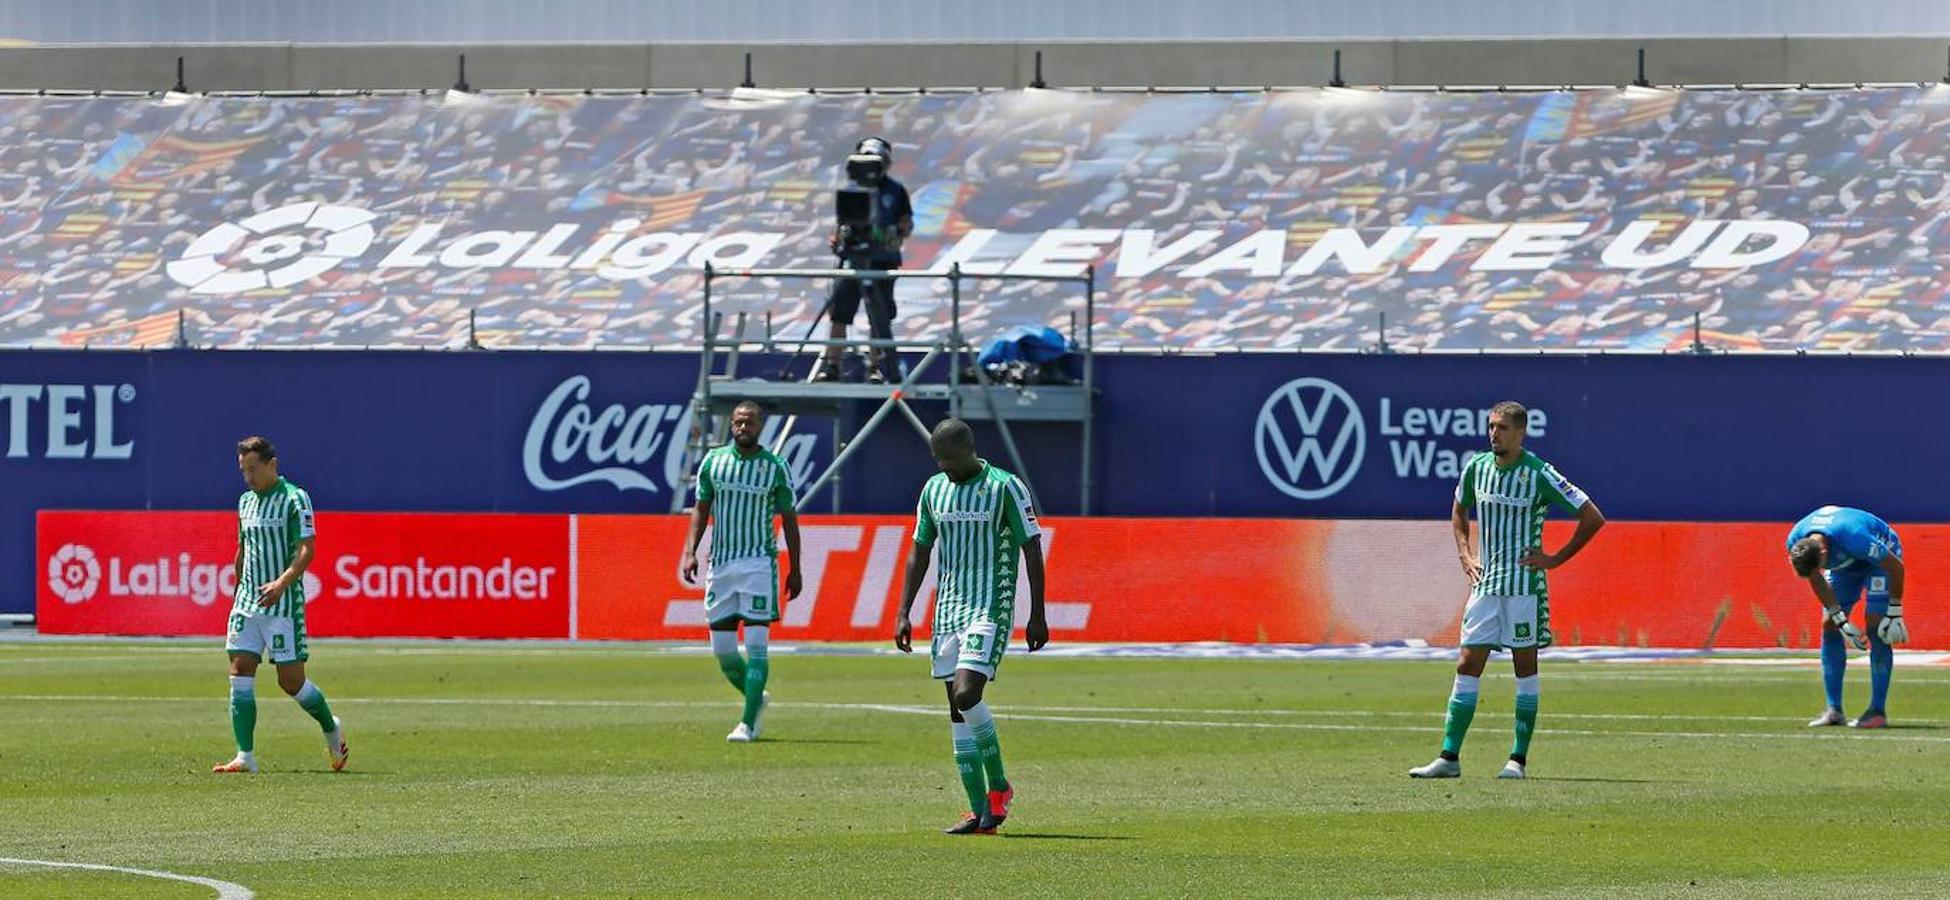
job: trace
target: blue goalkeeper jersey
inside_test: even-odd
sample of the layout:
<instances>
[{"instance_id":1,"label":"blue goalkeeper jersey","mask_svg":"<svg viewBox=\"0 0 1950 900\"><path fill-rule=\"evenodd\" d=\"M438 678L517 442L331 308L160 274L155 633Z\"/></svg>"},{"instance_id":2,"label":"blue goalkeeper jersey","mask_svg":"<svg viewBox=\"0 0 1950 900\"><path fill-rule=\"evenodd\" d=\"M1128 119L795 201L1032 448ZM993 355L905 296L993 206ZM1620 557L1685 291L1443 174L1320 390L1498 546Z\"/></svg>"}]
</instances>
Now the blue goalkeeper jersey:
<instances>
[{"instance_id":1,"label":"blue goalkeeper jersey","mask_svg":"<svg viewBox=\"0 0 1950 900\"><path fill-rule=\"evenodd\" d=\"M1830 505L1818 508L1797 522L1786 539L1788 547L1811 534L1822 534L1829 540L1824 568L1839 571L1860 571L1880 567L1883 560L1892 555L1901 558L1901 546L1897 535L1887 522L1864 510Z\"/></svg>"}]
</instances>

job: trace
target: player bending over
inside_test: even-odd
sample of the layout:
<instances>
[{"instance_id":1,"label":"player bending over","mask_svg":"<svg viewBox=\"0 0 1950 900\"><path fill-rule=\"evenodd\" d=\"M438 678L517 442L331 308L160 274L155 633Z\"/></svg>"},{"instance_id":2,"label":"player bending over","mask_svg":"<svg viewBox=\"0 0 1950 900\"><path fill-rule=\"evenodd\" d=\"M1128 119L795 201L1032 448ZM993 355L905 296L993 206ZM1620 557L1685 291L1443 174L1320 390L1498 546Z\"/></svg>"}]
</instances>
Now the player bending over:
<instances>
[{"instance_id":1,"label":"player bending over","mask_svg":"<svg viewBox=\"0 0 1950 900\"><path fill-rule=\"evenodd\" d=\"M1815 727L1847 724L1859 728L1881 728L1887 724L1886 699L1893 672L1893 645L1907 642L1908 636L1901 609L1906 574L1900 539L1886 521L1861 509L1821 506L1797 522L1787 539L1790 563L1797 576L1806 579L1825 612L1821 643L1821 658L1826 707L1809 725ZM1845 639L1859 649L1868 648L1870 656L1871 696L1868 709L1857 719L1846 720L1841 710L1843 682L1847 659ZM1850 622L1849 615L1866 590L1866 636Z\"/></svg>"},{"instance_id":2,"label":"player bending over","mask_svg":"<svg viewBox=\"0 0 1950 900\"><path fill-rule=\"evenodd\" d=\"M963 820L945 830L949 834L993 834L1008 815L1014 791L1005 775L993 714L983 701L984 685L996 678L1012 626L1016 593L1017 553L1025 560L1031 606L1025 634L1029 651L1041 649L1049 640L1044 605L1044 573L1039 527L1027 489L1019 478L977 457L971 428L952 417L937 425L928 442L940 471L925 483L918 503L914 547L907 562L894 644L903 653L912 652L910 613L933 550L938 566L931 649L933 677L946 681L954 756L971 807Z\"/></svg>"},{"instance_id":3,"label":"player bending over","mask_svg":"<svg viewBox=\"0 0 1950 900\"><path fill-rule=\"evenodd\" d=\"M1413 778L1450 778L1460 776L1459 753L1477 705L1480 679L1492 650L1501 647L1510 650L1516 681L1514 744L1499 778L1524 778L1539 702L1538 650L1551 643L1546 572L1573 558L1606 522L1598 506L1552 467L1521 446L1527 430L1527 409L1509 400L1492 408L1489 420L1490 452L1475 454L1465 466L1452 506L1452 523L1457 549L1471 592L1463 617L1459 663L1448 705L1443 744L1437 760L1409 771ZM1542 553L1541 544L1545 516L1552 505L1577 513L1576 533L1556 554ZM1469 511L1477 515L1477 541L1470 541Z\"/></svg>"}]
</instances>

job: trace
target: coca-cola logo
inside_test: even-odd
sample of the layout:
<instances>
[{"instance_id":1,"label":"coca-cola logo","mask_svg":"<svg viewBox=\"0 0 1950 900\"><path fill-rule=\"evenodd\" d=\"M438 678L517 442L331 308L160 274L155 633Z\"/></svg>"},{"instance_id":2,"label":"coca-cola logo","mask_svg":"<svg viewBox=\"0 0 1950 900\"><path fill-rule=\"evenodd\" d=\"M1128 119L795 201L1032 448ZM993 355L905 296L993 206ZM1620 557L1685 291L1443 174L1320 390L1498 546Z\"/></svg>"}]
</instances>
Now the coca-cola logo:
<instances>
[{"instance_id":1,"label":"coca-cola logo","mask_svg":"<svg viewBox=\"0 0 1950 900\"><path fill-rule=\"evenodd\" d=\"M559 491L586 484L607 482L619 491L639 490L655 494L682 484L693 419L688 402L592 405L593 381L586 375L573 375L556 385L539 404L527 428L522 449L523 472L532 487L542 491ZM778 453L786 460L795 489L804 486L812 471L815 437L809 434L790 435ZM772 418L761 433L761 443L771 447L781 422Z\"/></svg>"}]
</instances>

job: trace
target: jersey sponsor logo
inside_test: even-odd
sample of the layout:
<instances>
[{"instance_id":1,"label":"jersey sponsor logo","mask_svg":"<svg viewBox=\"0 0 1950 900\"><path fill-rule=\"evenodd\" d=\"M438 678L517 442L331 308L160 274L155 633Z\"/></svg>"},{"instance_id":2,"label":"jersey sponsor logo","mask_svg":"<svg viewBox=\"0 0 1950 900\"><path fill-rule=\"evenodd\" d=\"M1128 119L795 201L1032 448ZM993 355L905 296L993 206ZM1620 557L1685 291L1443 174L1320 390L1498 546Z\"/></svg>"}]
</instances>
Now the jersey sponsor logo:
<instances>
[{"instance_id":1,"label":"jersey sponsor logo","mask_svg":"<svg viewBox=\"0 0 1950 900\"><path fill-rule=\"evenodd\" d=\"M583 246L570 248L583 224L553 222L544 230L481 230L458 235L442 244L443 221L418 223L374 265L374 269L438 267L467 270L507 268L550 271L589 271L606 280L627 281L655 275L680 264L694 270L708 263L724 269L753 266L785 239L785 233L740 231L710 236L695 232L656 232L633 236L642 223L630 217L610 223ZM300 284L364 256L376 241L375 213L357 207L303 202L284 205L236 222L223 222L204 231L164 268L169 277L197 294L224 295Z\"/></svg>"},{"instance_id":2,"label":"jersey sponsor logo","mask_svg":"<svg viewBox=\"0 0 1950 900\"><path fill-rule=\"evenodd\" d=\"M567 377L549 392L532 415L522 446L522 469L530 485L539 491L560 491L586 484L607 483L619 491L661 492L683 483L686 448L684 436L690 433L693 419L688 402L647 403L630 406L615 402L598 408L590 402L594 384L586 374ZM816 438L809 434L789 435L777 454L786 461L790 481L796 491L810 478ZM769 446L785 419L776 417L766 421L760 441Z\"/></svg>"},{"instance_id":3,"label":"jersey sponsor logo","mask_svg":"<svg viewBox=\"0 0 1950 900\"><path fill-rule=\"evenodd\" d=\"M1255 428L1255 449L1262 473L1281 492L1298 499L1313 500L1334 496L1350 482L1359 471L1366 446L1366 425L1353 397L1338 385L1323 378L1304 377L1287 382L1272 393L1260 409Z\"/></svg>"},{"instance_id":4,"label":"jersey sponsor logo","mask_svg":"<svg viewBox=\"0 0 1950 900\"><path fill-rule=\"evenodd\" d=\"M752 484L746 484L726 480L713 482L713 490L719 493L738 493L758 495L770 494L774 488L769 484L762 485Z\"/></svg>"},{"instance_id":5,"label":"jersey sponsor logo","mask_svg":"<svg viewBox=\"0 0 1950 900\"><path fill-rule=\"evenodd\" d=\"M935 516L936 520L943 523L960 522L985 523L992 519L992 513L984 510L966 510L960 511L939 512Z\"/></svg>"},{"instance_id":6,"label":"jersey sponsor logo","mask_svg":"<svg viewBox=\"0 0 1950 900\"><path fill-rule=\"evenodd\" d=\"M70 543L62 546L50 557L48 565L48 585L51 591L65 603L72 604L83 602L93 597L97 592L101 574L101 568L92 549L88 546Z\"/></svg>"},{"instance_id":7,"label":"jersey sponsor logo","mask_svg":"<svg viewBox=\"0 0 1950 900\"><path fill-rule=\"evenodd\" d=\"M0 410L6 425L4 459L128 460L133 457L135 440L118 437L116 426L118 410L133 404L138 393L132 384L40 384L0 383ZM41 427L32 427L37 418Z\"/></svg>"}]
</instances>

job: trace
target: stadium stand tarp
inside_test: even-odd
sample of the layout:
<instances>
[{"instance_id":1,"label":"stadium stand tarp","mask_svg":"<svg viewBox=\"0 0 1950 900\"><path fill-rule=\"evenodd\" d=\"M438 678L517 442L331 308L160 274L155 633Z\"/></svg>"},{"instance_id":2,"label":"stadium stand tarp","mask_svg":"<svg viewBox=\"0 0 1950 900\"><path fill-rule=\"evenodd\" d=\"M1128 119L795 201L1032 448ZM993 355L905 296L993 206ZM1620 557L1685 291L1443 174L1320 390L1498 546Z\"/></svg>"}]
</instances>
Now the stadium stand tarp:
<instances>
[{"instance_id":1,"label":"stadium stand tarp","mask_svg":"<svg viewBox=\"0 0 1950 900\"><path fill-rule=\"evenodd\" d=\"M1348 349L1372 343L1381 313L1396 348L1671 349L1691 344L1696 313L1707 343L1727 349L1947 350L1950 86L1836 91L1276 92L1164 94L1048 91L842 96L760 91L674 96L0 98L0 346L156 347L176 340L179 316L192 344L223 347L464 346L471 314L487 347L696 346L701 264L822 267L841 161L858 136L888 137L917 212L908 266L1051 274L1097 265L1100 347ZM1071 285L971 284L964 325L976 341L1020 324L1066 327L1082 298ZM724 282L725 309L773 313L775 326L795 334L822 306L823 283ZM901 284L903 334L940 335L950 320L942 281Z\"/></svg>"}]
</instances>

